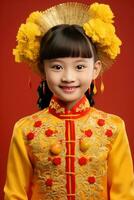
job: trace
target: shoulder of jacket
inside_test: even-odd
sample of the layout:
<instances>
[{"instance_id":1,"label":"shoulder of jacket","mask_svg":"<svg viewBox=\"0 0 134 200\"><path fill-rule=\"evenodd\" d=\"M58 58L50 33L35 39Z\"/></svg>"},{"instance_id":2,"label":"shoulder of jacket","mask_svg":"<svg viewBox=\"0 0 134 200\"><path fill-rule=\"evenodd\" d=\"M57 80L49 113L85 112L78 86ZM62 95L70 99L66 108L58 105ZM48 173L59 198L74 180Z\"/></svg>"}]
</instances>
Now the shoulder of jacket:
<instances>
[{"instance_id":1,"label":"shoulder of jacket","mask_svg":"<svg viewBox=\"0 0 134 200\"><path fill-rule=\"evenodd\" d=\"M14 127L16 128L26 126L30 124L32 124L37 121L41 120L46 113L48 113L48 108L46 108L42 110L34 113L30 115L24 117L20 119L15 123Z\"/></svg>"},{"instance_id":2,"label":"shoulder of jacket","mask_svg":"<svg viewBox=\"0 0 134 200\"><path fill-rule=\"evenodd\" d=\"M92 107L91 112L93 117L96 117L98 119L102 119L106 120L107 123L112 123L116 125L124 124L124 122L123 118L120 117L120 116L113 114L105 112L96 108Z\"/></svg>"}]
</instances>

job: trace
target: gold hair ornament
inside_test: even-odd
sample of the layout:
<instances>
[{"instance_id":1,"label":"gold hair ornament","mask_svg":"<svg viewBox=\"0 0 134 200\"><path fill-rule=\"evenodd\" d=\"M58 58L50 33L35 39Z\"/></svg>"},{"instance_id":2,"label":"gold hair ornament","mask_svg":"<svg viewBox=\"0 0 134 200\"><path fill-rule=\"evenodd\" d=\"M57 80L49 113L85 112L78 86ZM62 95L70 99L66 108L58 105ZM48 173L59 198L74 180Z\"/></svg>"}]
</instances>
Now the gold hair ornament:
<instances>
[{"instance_id":1,"label":"gold hair ornament","mask_svg":"<svg viewBox=\"0 0 134 200\"><path fill-rule=\"evenodd\" d=\"M86 35L90 37L92 41L97 47L98 58L102 61L102 73L106 69L112 64L116 57L120 52L120 48L121 42L115 33L115 28L113 24L114 22L113 20L114 16L109 6L110 5L95 3L91 4L91 6L82 3L72 2L69 2L61 4L52 7L44 11L36 11L31 13L27 19L25 24L21 24L17 36L17 41L18 43L15 49L13 49L13 55L15 55L15 62L27 62L34 71L39 72L38 66L39 64L39 52L41 39L48 30L53 27L60 24L76 24L81 26L85 31Z\"/></svg>"}]
</instances>

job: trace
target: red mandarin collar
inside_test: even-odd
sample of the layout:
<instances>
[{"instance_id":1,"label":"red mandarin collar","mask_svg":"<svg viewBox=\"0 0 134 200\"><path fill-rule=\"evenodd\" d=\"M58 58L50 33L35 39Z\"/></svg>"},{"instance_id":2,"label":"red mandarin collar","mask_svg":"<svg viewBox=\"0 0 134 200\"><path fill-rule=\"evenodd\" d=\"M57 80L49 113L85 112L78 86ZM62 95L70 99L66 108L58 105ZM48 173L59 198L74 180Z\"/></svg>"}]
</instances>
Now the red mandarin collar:
<instances>
[{"instance_id":1,"label":"red mandarin collar","mask_svg":"<svg viewBox=\"0 0 134 200\"><path fill-rule=\"evenodd\" d=\"M85 115L86 114L90 111L90 105L88 99L84 96L73 106L71 110L68 110L66 106L58 99L54 96L53 96L50 102L49 107L49 112L59 118L66 119L73 119L78 118Z\"/></svg>"}]
</instances>

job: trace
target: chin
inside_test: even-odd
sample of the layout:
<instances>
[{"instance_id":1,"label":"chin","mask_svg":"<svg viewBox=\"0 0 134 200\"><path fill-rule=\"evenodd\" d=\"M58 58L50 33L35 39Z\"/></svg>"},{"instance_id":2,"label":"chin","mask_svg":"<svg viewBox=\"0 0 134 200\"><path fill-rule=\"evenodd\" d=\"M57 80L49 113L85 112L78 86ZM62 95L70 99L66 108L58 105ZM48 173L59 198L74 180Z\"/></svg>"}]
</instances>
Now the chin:
<instances>
[{"instance_id":1,"label":"chin","mask_svg":"<svg viewBox=\"0 0 134 200\"><path fill-rule=\"evenodd\" d=\"M81 96L77 96L79 97L74 96L76 97L62 97L58 98L62 101L67 102L72 102L77 101L83 97Z\"/></svg>"}]
</instances>

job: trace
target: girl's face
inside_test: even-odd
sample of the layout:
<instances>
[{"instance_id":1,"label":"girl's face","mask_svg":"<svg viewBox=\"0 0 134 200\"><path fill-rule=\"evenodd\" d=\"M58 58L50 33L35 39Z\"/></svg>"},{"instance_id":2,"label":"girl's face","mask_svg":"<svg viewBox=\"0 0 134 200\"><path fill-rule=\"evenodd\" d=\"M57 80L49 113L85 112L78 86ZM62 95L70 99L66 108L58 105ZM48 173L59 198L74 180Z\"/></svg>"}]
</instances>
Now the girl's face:
<instances>
[{"instance_id":1,"label":"girl's face","mask_svg":"<svg viewBox=\"0 0 134 200\"><path fill-rule=\"evenodd\" d=\"M65 103L68 109L71 109L73 105L82 98L85 93L90 86L91 83L93 79L95 79L98 75L100 71L101 67L101 63L102 62L98 61L94 64L94 62L93 58L87 58L75 57L77 58L71 57L68 57L64 58L59 58L47 60L44 61L44 64L45 78L47 82L49 88L56 97Z\"/></svg>"}]
</instances>

